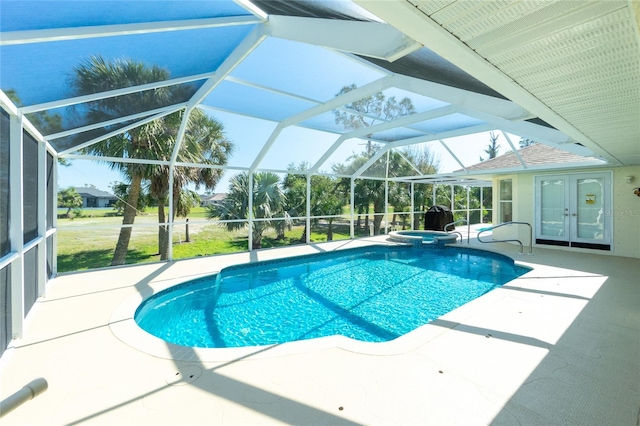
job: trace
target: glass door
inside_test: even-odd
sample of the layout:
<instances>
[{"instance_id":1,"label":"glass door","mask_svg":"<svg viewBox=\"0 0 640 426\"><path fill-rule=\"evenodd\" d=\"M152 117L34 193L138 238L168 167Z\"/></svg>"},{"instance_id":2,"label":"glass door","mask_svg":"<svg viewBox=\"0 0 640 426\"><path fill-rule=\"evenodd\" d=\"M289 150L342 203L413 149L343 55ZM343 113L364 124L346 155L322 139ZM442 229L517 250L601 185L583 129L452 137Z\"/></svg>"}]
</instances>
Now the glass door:
<instances>
[{"instance_id":1,"label":"glass door","mask_svg":"<svg viewBox=\"0 0 640 426\"><path fill-rule=\"evenodd\" d=\"M592 244L610 244L610 235L608 223L610 217L604 213L609 211L608 204L606 186L607 188L607 175L603 174L593 174L580 176L572 175L570 184L572 188L575 188L575 196L572 197L570 209L571 213L571 229L572 241L579 243Z\"/></svg>"},{"instance_id":2,"label":"glass door","mask_svg":"<svg viewBox=\"0 0 640 426\"><path fill-rule=\"evenodd\" d=\"M536 209L535 232L537 244L545 244L610 250L611 244L611 217L607 213L611 208L611 173L591 173L564 175L542 176L536 177Z\"/></svg>"},{"instance_id":3,"label":"glass door","mask_svg":"<svg viewBox=\"0 0 640 426\"><path fill-rule=\"evenodd\" d=\"M561 242L569 242L569 205L568 176L545 176L536 178L536 195L538 210L536 225L536 238L556 241Z\"/></svg>"}]
</instances>

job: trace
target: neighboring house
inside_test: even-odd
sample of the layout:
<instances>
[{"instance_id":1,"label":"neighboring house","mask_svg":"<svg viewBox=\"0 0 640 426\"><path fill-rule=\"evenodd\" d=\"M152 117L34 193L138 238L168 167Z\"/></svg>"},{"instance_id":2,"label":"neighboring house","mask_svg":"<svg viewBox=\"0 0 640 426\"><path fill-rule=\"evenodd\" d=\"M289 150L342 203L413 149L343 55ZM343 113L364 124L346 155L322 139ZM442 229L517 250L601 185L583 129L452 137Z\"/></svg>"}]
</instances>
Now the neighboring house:
<instances>
[{"instance_id":1,"label":"neighboring house","mask_svg":"<svg viewBox=\"0 0 640 426\"><path fill-rule=\"evenodd\" d=\"M213 194L210 194L200 195L201 200L200 205L204 207L205 206L210 205L223 200L226 198L227 194L225 193L217 193Z\"/></svg>"},{"instance_id":2,"label":"neighboring house","mask_svg":"<svg viewBox=\"0 0 640 426\"><path fill-rule=\"evenodd\" d=\"M640 165L615 167L594 158L586 158L542 144L537 144L467 167L467 171L476 175L486 170L486 177L493 181L493 225L511 221L529 223L533 227L533 244L547 247L554 246L564 250L599 250L618 256L640 258L640 204L634 190L640 179ZM517 238L525 244L529 244L529 228L525 225L504 226L493 231L493 239Z\"/></svg>"},{"instance_id":3,"label":"neighboring house","mask_svg":"<svg viewBox=\"0 0 640 426\"><path fill-rule=\"evenodd\" d=\"M83 202L82 207L84 208L99 207L111 207L117 202L117 197L107 192L99 190L95 188L89 187L75 187L75 189L82 198Z\"/></svg>"}]
</instances>

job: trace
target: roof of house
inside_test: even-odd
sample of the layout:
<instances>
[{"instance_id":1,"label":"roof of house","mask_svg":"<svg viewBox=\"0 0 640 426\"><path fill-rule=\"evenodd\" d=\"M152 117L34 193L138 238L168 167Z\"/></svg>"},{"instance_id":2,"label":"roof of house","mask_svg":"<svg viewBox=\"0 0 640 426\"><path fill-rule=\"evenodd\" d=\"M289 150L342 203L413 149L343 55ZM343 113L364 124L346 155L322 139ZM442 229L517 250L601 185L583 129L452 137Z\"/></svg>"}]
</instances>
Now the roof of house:
<instances>
[{"instance_id":1,"label":"roof of house","mask_svg":"<svg viewBox=\"0 0 640 426\"><path fill-rule=\"evenodd\" d=\"M537 143L518 150L517 152L525 163L529 166L571 163L598 161L596 157L586 157L558 149L544 144ZM522 163L514 151L502 155L467 167L467 171L489 170L522 167Z\"/></svg>"},{"instance_id":2,"label":"roof of house","mask_svg":"<svg viewBox=\"0 0 640 426\"><path fill-rule=\"evenodd\" d=\"M73 187L81 196L85 196L99 198L104 198L113 199L117 198L113 194L91 187Z\"/></svg>"},{"instance_id":3,"label":"roof of house","mask_svg":"<svg viewBox=\"0 0 640 426\"><path fill-rule=\"evenodd\" d=\"M226 193L217 193L213 194L208 194L200 195L201 201L221 201L225 199L227 195Z\"/></svg>"}]
</instances>

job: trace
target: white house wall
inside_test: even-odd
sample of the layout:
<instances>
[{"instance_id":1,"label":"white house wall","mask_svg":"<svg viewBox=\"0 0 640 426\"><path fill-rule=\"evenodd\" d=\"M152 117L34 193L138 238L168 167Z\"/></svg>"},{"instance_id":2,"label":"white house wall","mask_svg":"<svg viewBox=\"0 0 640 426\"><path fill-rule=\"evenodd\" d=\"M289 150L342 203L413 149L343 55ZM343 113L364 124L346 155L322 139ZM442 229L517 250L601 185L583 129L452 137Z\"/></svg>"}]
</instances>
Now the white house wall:
<instances>
[{"instance_id":1,"label":"white house wall","mask_svg":"<svg viewBox=\"0 0 640 426\"><path fill-rule=\"evenodd\" d=\"M634 188L640 187L640 166L626 166L622 167L557 170L546 172L525 173L495 176L493 180L493 203L495 207L493 211L493 224L499 224L499 180L511 179L513 186L513 221L521 221L531 223L535 228L535 176L599 172L613 172L612 187L613 208L608 214L613 215L613 238L611 251L598 251L599 254L607 254L624 257L640 258L640 198L633 193ZM494 231L493 235L494 239L518 238L526 245L529 240L528 230L526 226L500 228ZM592 250L544 245L545 248L564 250L594 252ZM627 183L627 176L634 176L632 183Z\"/></svg>"}]
</instances>

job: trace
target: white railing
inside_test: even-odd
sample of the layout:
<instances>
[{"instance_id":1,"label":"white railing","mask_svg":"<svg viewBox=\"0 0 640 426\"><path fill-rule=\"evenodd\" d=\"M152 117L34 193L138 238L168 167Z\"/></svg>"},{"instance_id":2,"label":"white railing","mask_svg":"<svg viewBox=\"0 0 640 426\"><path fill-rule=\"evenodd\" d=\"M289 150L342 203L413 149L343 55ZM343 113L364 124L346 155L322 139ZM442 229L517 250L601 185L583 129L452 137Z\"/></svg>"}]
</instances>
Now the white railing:
<instances>
[{"instance_id":1,"label":"white railing","mask_svg":"<svg viewBox=\"0 0 640 426\"><path fill-rule=\"evenodd\" d=\"M460 235L460 239L462 243L463 239L463 235L460 232L456 231L448 231L447 227L452 226L454 226L458 224L462 224L463 223L467 225L467 244L469 244L470 227L470 223L465 219L462 219L446 224L443 229L446 232Z\"/></svg>"},{"instance_id":2,"label":"white railing","mask_svg":"<svg viewBox=\"0 0 640 426\"><path fill-rule=\"evenodd\" d=\"M524 248L523 244L520 240L516 239L504 239L500 240L484 241L480 238L482 233L494 230L494 229L509 225L525 225L529 227L529 255L533 254L532 251L532 227L530 223L524 222L519 222L511 221L507 222L481 230L477 235L477 240L481 243L486 243L509 242L516 242L520 244L520 254L524 254Z\"/></svg>"}]
</instances>

